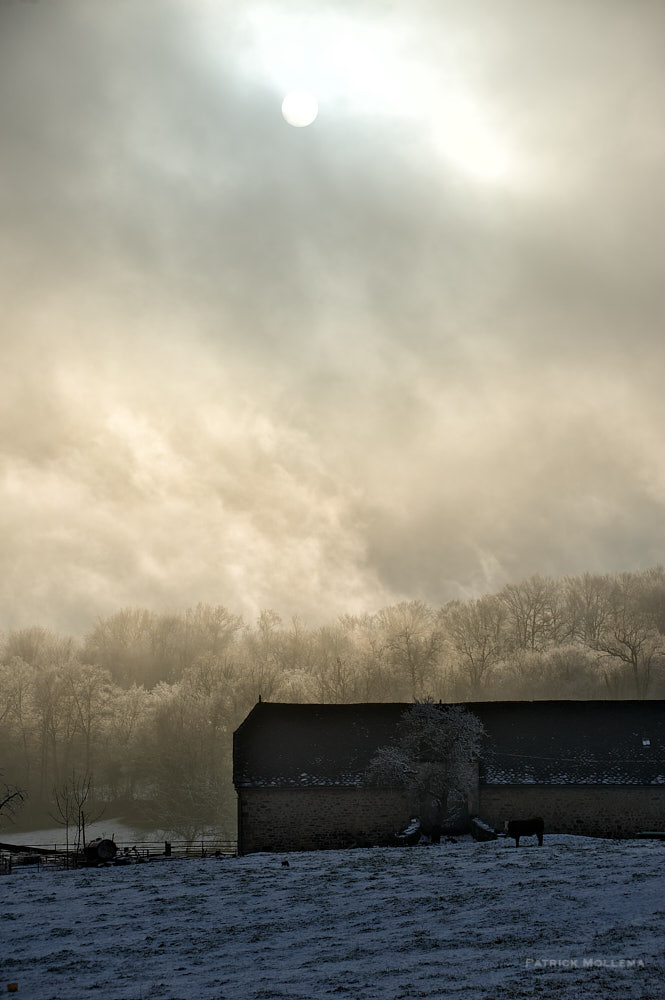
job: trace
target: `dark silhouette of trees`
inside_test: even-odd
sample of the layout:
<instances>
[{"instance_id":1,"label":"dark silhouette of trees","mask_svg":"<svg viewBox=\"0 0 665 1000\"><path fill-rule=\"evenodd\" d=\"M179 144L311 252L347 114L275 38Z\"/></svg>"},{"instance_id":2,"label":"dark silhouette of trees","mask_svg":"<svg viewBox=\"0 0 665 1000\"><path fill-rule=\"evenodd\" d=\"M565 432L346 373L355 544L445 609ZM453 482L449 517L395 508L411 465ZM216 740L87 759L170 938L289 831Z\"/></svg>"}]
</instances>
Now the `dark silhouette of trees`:
<instances>
[{"instance_id":1,"label":"dark silhouette of trees","mask_svg":"<svg viewBox=\"0 0 665 1000\"><path fill-rule=\"evenodd\" d=\"M11 820L19 808L26 801L27 793L24 789L16 785L11 785L1 781L0 786L0 823L8 819Z\"/></svg>"}]
</instances>

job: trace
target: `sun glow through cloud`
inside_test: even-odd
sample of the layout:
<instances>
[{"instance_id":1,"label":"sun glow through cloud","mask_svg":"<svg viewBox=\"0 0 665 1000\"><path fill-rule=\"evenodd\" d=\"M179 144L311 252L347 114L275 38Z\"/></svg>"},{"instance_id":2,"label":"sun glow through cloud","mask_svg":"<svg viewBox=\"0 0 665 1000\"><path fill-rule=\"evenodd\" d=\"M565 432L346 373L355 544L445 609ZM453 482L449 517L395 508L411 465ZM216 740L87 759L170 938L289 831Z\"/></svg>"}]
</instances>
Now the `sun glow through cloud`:
<instances>
[{"instance_id":1,"label":"sun glow through cloud","mask_svg":"<svg viewBox=\"0 0 665 1000\"><path fill-rule=\"evenodd\" d=\"M307 91L297 90L288 92L284 98L281 109L283 117L287 123L295 127L305 127L311 124L316 118L318 114L318 103L314 95Z\"/></svg>"},{"instance_id":2,"label":"sun glow through cloud","mask_svg":"<svg viewBox=\"0 0 665 1000\"><path fill-rule=\"evenodd\" d=\"M448 162L478 180L490 182L498 182L508 178L513 166L509 150L484 118L480 107L468 98L453 95L442 99L438 112L430 121L430 134L433 148Z\"/></svg>"},{"instance_id":3,"label":"sun glow through cloud","mask_svg":"<svg viewBox=\"0 0 665 1000\"><path fill-rule=\"evenodd\" d=\"M305 17L262 5L249 12L249 57L246 71L257 74L279 93L316 94L337 117L366 117L378 121L402 121L409 124L410 136L415 136L449 167L479 181L500 183L509 179L515 164L514 152L493 125L489 111L484 112L482 95L473 93L470 84L464 81L460 65L422 65L418 40L390 25L362 20L362 16L321 11L314 17ZM294 119L301 119L300 108L293 112Z\"/></svg>"}]
</instances>

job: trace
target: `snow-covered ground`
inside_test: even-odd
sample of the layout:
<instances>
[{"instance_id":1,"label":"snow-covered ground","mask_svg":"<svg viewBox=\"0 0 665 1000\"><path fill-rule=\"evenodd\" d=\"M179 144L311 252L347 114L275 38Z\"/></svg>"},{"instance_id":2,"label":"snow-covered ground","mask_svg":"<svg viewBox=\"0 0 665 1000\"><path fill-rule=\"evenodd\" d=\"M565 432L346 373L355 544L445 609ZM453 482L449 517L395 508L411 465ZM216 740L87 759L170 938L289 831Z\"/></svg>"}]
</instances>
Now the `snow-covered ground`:
<instances>
[{"instance_id":1,"label":"snow-covered ground","mask_svg":"<svg viewBox=\"0 0 665 1000\"><path fill-rule=\"evenodd\" d=\"M531 837L516 850L511 841L443 843L439 846L162 861L133 866L53 872L28 867L0 877L0 990L17 981L22 1000L75 1000L90 996L116 1000L199 1000L310 1000L336 995L361 1000L428 998L532 1000L665 1000L665 842L611 841L548 835L541 849Z\"/></svg>"}]
</instances>

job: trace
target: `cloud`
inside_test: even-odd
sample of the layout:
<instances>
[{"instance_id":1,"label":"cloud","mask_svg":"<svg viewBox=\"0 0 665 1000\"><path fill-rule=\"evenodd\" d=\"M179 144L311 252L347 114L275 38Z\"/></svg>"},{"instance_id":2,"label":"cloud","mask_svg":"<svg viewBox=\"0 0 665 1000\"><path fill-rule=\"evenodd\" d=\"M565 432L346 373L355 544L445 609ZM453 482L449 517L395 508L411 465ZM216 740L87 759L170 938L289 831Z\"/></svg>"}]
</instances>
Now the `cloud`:
<instances>
[{"instance_id":1,"label":"cloud","mask_svg":"<svg viewBox=\"0 0 665 1000\"><path fill-rule=\"evenodd\" d=\"M357 62L335 78L334 44L317 60L328 75L329 96L311 129L289 130L279 115L279 52L272 67L265 24L316 25L302 5L251 4L236 14L207 2L86 5L63 3L0 5L0 292L4 306L0 384L1 584L6 628L37 621L77 631L120 606L180 607L202 599L253 616L262 605L320 620L412 596L438 603L530 574L641 568L663 559L662 366L662 172L665 147L659 118L665 81L655 42L664 16L655 6L637 17L618 4L540 5L537 16L522 4L414 5L381 21L379 8L329 4L321 17L343 35L357 29L353 59L365 52L375 77L361 80ZM453 141L460 107L510 153L512 175L492 176L468 168L445 144Z\"/></svg>"}]
</instances>

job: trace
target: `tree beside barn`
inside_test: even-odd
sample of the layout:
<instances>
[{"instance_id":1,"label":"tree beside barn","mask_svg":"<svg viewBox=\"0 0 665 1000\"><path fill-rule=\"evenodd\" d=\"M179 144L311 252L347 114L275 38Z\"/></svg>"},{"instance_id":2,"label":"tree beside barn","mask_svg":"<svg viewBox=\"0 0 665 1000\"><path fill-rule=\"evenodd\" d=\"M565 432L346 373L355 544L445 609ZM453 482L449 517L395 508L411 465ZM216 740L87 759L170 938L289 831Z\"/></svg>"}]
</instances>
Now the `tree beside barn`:
<instances>
[{"instance_id":1,"label":"tree beside barn","mask_svg":"<svg viewBox=\"0 0 665 1000\"><path fill-rule=\"evenodd\" d=\"M404 712L398 727L397 740L378 748L366 772L367 783L377 786L400 787L407 790L411 811L420 818L423 831L436 836L446 824L452 822L463 810L476 777L474 764L479 754L484 728L477 716L458 705L445 705L427 699L417 701Z\"/></svg>"}]
</instances>

